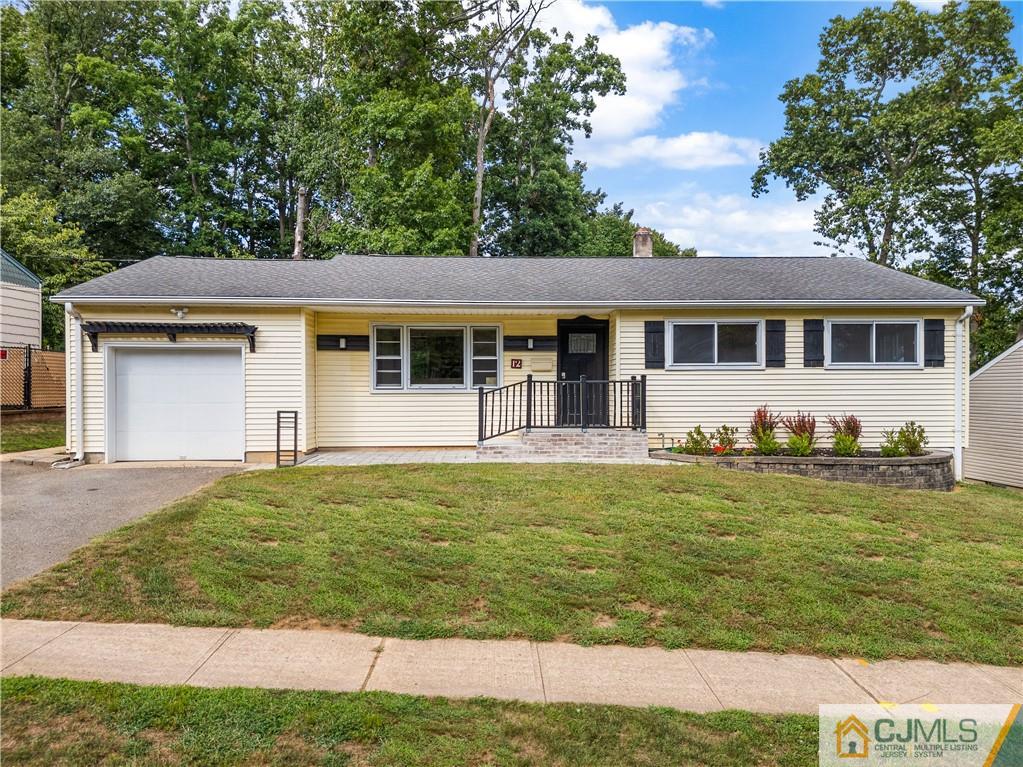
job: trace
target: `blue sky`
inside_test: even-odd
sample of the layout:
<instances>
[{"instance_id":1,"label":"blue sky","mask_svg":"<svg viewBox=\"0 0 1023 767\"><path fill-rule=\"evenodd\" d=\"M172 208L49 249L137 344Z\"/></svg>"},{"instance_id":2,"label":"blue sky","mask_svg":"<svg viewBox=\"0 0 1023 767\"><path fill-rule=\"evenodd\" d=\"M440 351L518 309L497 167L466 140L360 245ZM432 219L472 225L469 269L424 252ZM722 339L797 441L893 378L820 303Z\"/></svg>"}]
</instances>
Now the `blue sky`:
<instances>
[{"instance_id":1,"label":"blue sky","mask_svg":"<svg viewBox=\"0 0 1023 767\"><path fill-rule=\"evenodd\" d=\"M817 39L831 17L855 14L866 3L840 2L583 2L579 0L560 0L544 14L545 25L577 34L594 33L601 38L601 46L621 59L629 81L627 96L603 99L593 116L593 138L577 140L574 155L588 164L587 184L607 191L609 202L621 201L636 211L636 222L654 226L682 245L695 245L703 255L825 255L830 251L814 245L813 202L799 203L781 183L757 200L750 196L750 181L759 148L780 135L785 121L778 97L785 81L816 69ZM1018 50L1023 48L1023 3L1010 3L1018 25L1014 32Z\"/></svg>"}]
</instances>

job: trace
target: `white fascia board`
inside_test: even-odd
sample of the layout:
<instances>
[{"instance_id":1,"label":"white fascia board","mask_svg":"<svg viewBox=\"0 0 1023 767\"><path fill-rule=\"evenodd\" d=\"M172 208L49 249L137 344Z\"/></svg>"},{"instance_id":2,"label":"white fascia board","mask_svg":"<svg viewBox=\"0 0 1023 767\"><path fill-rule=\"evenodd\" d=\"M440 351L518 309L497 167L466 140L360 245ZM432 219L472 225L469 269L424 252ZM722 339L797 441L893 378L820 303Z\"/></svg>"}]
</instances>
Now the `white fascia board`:
<instances>
[{"instance_id":1,"label":"white fascia board","mask_svg":"<svg viewBox=\"0 0 1023 767\"><path fill-rule=\"evenodd\" d=\"M64 297L58 295L49 299L55 303L95 304L208 305L235 305L281 307L375 308L393 310L423 307L493 309L575 309L584 308L603 311L652 308L662 309L685 308L736 307L752 308L765 307L788 308L837 307L868 308L956 308L985 305L981 300L943 300L939 301L911 300L862 301L856 300L801 301L797 300L719 301L638 301L592 302L581 301L559 302L527 301L487 302L417 301L369 300L306 298L227 297L76 296Z\"/></svg>"}]
</instances>

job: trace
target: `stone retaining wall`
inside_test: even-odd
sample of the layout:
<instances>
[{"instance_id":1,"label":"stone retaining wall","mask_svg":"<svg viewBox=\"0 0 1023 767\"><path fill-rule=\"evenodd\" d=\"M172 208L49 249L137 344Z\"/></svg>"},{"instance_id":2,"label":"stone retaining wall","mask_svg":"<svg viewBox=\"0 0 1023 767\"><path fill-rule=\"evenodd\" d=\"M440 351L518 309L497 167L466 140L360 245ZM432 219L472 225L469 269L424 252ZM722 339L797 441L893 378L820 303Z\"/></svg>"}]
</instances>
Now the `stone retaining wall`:
<instances>
[{"instance_id":1,"label":"stone retaining wall","mask_svg":"<svg viewBox=\"0 0 1023 767\"><path fill-rule=\"evenodd\" d=\"M585 432L578 429L535 429L527 433L515 434L492 441L487 441L477 448L477 454L481 459L514 461L523 459L537 460L585 462L590 461L644 461L648 456L647 433L637 430L589 429Z\"/></svg>"},{"instance_id":2,"label":"stone retaining wall","mask_svg":"<svg viewBox=\"0 0 1023 767\"><path fill-rule=\"evenodd\" d=\"M791 474L820 479L913 489L951 490L955 484L951 452L932 452L923 456L894 458L868 457L845 458L825 456L798 457L792 456L705 456L687 455L664 450L652 452L650 457L686 463L712 464L724 468L750 472Z\"/></svg>"}]
</instances>

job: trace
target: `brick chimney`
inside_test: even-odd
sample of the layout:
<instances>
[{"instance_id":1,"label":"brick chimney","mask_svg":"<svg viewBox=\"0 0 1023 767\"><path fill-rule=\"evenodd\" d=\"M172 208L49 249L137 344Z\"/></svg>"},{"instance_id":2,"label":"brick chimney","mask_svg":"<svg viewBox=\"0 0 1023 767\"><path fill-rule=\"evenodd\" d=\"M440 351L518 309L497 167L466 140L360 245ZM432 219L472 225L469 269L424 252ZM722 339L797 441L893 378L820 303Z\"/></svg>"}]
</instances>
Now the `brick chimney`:
<instances>
[{"instance_id":1,"label":"brick chimney","mask_svg":"<svg viewBox=\"0 0 1023 767\"><path fill-rule=\"evenodd\" d=\"M652 256L652 237L650 229L643 227L638 227L634 233L633 246L633 258L642 257L648 258Z\"/></svg>"}]
</instances>

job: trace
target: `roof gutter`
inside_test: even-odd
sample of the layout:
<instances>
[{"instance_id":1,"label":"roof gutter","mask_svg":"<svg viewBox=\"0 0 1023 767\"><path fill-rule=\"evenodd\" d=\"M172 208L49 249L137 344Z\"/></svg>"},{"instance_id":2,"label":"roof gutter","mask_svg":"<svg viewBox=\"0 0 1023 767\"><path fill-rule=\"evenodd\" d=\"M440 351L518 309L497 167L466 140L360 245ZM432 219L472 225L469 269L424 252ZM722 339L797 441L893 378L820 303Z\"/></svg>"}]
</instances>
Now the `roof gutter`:
<instances>
[{"instance_id":1,"label":"roof gutter","mask_svg":"<svg viewBox=\"0 0 1023 767\"><path fill-rule=\"evenodd\" d=\"M614 310L624 308L760 307L769 306L792 308L805 307L861 307L865 308L906 307L954 308L984 305L984 301L976 298L949 300L767 300L649 301L618 301L608 302L572 301L509 301L505 302L423 301L327 299L310 297L296 298L180 296L170 297L135 296L65 296L58 294L49 299L55 303L100 304L116 305L129 304L173 305L180 304L207 305L236 305L288 307L293 306L314 307L403 309L410 308L460 308L493 309L521 308Z\"/></svg>"}]
</instances>

